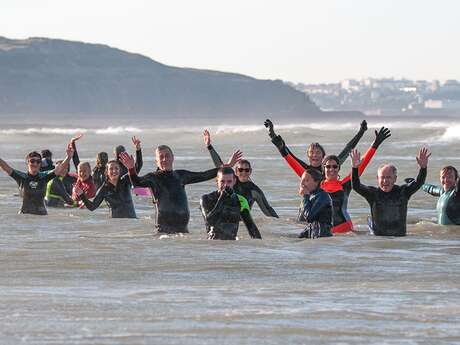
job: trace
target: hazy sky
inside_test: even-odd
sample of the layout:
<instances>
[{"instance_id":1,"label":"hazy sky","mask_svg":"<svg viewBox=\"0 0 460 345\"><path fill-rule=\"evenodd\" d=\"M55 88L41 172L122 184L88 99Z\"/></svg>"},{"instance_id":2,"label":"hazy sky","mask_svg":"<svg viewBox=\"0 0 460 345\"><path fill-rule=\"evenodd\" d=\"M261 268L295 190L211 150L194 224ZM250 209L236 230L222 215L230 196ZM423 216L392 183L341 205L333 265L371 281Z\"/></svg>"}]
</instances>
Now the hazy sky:
<instances>
[{"instance_id":1,"label":"hazy sky","mask_svg":"<svg viewBox=\"0 0 460 345\"><path fill-rule=\"evenodd\" d=\"M412 79L460 79L460 0L379 0L303 0L234 0L230 1L208 0L110 0L81 0L77 1L55 0L0 0L0 35L10 38L48 37L107 44L121 49L146 55L157 61L170 65L236 72L264 79L280 79L298 82L332 82L347 78L378 77L406 77Z\"/></svg>"}]
</instances>

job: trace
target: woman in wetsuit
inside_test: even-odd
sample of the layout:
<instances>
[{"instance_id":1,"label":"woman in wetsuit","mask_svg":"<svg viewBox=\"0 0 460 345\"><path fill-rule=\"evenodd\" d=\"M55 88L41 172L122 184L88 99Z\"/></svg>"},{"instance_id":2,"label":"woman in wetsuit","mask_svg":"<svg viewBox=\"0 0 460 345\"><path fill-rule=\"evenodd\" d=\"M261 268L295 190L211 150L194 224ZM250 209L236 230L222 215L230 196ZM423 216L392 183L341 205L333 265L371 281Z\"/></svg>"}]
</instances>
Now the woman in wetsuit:
<instances>
[{"instance_id":1,"label":"woman in wetsuit","mask_svg":"<svg viewBox=\"0 0 460 345\"><path fill-rule=\"evenodd\" d=\"M139 174L141 170L143 165L143 161L141 145L141 141L135 136L132 137L132 142L136 150L135 167L136 173ZM120 164L120 176L122 176L128 173L128 171L124 165L120 162L120 154L127 151L123 145L118 145L114 150L114 154L115 158Z\"/></svg>"},{"instance_id":2,"label":"woman in wetsuit","mask_svg":"<svg viewBox=\"0 0 460 345\"><path fill-rule=\"evenodd\" d=\"M105 152L99 152L96 157L96 164L92 172L92 177L97 189L98 189L104 184L106 176L106 166L108 162L108 154Z\"/></svg>"},{"instance_id":3,"label":"woman in wetsuit","mask_svg":"<svg viewBox=\"0 0 460 345\"><path fill-rule=\"evenodd\" d=\"M256 184L251 181L250 177L252 172L252 168L250 162L247 160L239 160L236 165L236 175L237 179L234 188L235 192L245 197L248 202L251 209L255 201L257 203L264 214L269 217L274 217L279 218L276 212L268 202L263 192ZM220 157L211 144L211 139L209 131L206 129L203 133L204 141L207 148L216 167L221 167L223 163Z\"/></svg>"},{"instance_id":4,"label":"woman in wetsuit","mask_svg":"<svg viewBox=\"0 0 460 345\"><path fill-rule=\"evenodd\" d=\"M41 155L35 151L28 154L26 158L27 162L27 172L23 172L13 169L4 161L0 158L0 168L15 180L18 184L23 201L20 213L25 214L46 215L47 212L44 201L47 183L57 175L55 174L61 174L67 166L73 154L73 150L71 146L68 146L66 150L67 155L63 163L56 167L54 170L46 172L40 172L40 168L42 160Z\"/></svg>"},{"instance_id":5,"label":"woman in wetsuit","mask_svg":"<svg viewBox=\"0 0 460 345\"><path fill-rule=\"evenodd\" d=\"M272 142L277 148L282 156L291 167L301 165L304 169L310 167L322 172L322 168L321 164L326 154L324 148L318 143L311 143L307 151L308 164L295 156L286 145L284 141L280 135L276 135L272 121L268 119L264 123L265 127L269 130L269 136ZM367 129L367 123L364 119L361 123L359 131L337 156L340 164L344 163L353 148L355 148L364 133Z\"/></svg>"},{"instance_id":6,"label":"woman in wetsuit","mask_svg":"<svg viewBox=\"0 0 460 345\"><path fill-rule=\"evenodd\" d=\"M131 183L128 173L120 177L120 162L113 160L108 163L106 169L106 181L98 191L92 201L89 200L85 193L80 187L76 186L75 191L86 207L91 211L93 211L98 208L102 201L106 201L111 211L111 218L136 218L135 210L131 194Z\"/></svg>"},{"instance_id":7,"label":"woman in wetsuit","mask_svg":"<svg viewBox=\"0 0 460 345\"><path fill-rule=\"evenodd\" d=\"M332 236L331 230L332 226L333 210L331 196L320 188L320 183L323 177L321 173L317 170L312 168L308 168L302 173L299 189L299 193L303 198L299 212L298 221L307 224L304 230L299 236L299 238L311 238L328 237Z\"/></svg>"}]
</instances>

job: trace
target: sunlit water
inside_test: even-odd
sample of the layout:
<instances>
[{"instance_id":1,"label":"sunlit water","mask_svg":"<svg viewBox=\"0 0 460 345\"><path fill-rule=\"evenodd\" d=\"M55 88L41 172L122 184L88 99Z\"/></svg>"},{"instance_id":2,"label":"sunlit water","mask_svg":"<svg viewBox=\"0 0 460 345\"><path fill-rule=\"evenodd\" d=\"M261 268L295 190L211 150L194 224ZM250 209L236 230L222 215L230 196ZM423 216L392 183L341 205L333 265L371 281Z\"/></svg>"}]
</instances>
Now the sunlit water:
<instances>
[{"instance_id":1,"label":"sunlit water","mask_svg":"<svg viewBox=\"0 0 460 345\"><path fill-rule=\"evenodd\" d=\"M170 237L153 235L153 207L149 198L135 197L138 220L111 220L106 210L49 209L48 217L19 215L20 201L14 181L0 172L0 343L65 344L305 344L309 343L364 344L449 344L460 342L460 294L459 290L460 227L444 227L434 224L436 199L419 191L410 202L408 236L404 238L381 238L367 235L368 206L358 194L351 193L349 207L357 232L320 240L300 240L295 237L303 228L294 222L299 200L297 193L298 180L269 141L262 124L236 126L228 123L210 126L214 146L225 158L238 147L253 164L253 181L262 187L281 219L265 218L255 205L253 216L264 238L260 241L250 239L244 227L240 226L239 241L208 241L198 208L200 195L214 190L214 181L186 187L191 211L190 234ZM78 143L80 158L93 161L98 150L111 152L118 143L130 148L130 136L137 135L142 139L144 158L142 174L153 170L153 146L166 143L173 147L176 156L175 167L196 170L211 168L212 164L201 138L202 124L157 127L137 121L109 126L108 122L88 127L86 122L33 124L11 120L0 128L0 156L16 168L25 169L23 156L31 150L50 148L57 159L63 155L65 144L77 126L86 134ZM427 181L437 184L439 168L448 163L459 167L460 120L390 120L371 118L368 123L375 128L386 123L393 131L392 137L383 144L362 178L364 183L374 184L377 165L393 161L399 168L399 179L416 176L418 169L414 158L418 148L425 143L433 153ZM307 143L318 141L331 153L338 153L360 124L349 121L316 123L287 123L277 127L294 152L303 158ZM374 128L370 128L358 147L363 153L372 142ZM348 161L342 169L342 176L350 169Z\"/></svg>"}]
</instances>

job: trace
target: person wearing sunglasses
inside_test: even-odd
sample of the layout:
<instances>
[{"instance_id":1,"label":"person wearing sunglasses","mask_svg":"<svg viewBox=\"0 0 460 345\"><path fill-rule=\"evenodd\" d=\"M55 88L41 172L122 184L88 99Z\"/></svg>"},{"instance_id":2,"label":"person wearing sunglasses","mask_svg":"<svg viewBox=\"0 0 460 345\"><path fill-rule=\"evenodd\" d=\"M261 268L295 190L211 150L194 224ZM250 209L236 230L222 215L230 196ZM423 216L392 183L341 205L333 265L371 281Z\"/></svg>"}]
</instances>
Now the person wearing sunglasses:
<instances>
[{"instance_id":1,"label":"person wearing sunglasses","mask_svg":"<svg viewBox=\"0 0 460 345\"><path fill-rule=\"evenodd\" d=\"M303 161L294 155L286 145L282 137L274 132L274 126L271 120L267 119L264 124L268 131L269 136L272 142L277 148L282 156L298 176L301 177L305 169L310 167L322 172L322 162L326 154L324 148L318 143L311 143L308 148L306 153L307 153L308 164ZM364 119L361 123L358 133L350 140L345 147L337 156L341 165L344 163L353 148L355 148L367 129L367 123Z\"/></svg>"},{"instance_id":2,"label":"person wearing sunglasses","mask_svg":"<svg viewBox=\"0 0 460 345\"><path fill-rule=\"evenodd\" d=\"M223 166L219 168L216 179L217 191L202 196L200 200L200 207L204 218L209 239L230 240L236 240L239 227L240 218L243 221L251 238L261 239L261 235L250 214L250 210L247 200L233 189L237 180L234 172L232 168Z\"/></svg>"},{"instance_id":3,"label":"person wearing sunglasses","mask_svg":"<svg viewBox=\"0 0 460 345\"><path fill-rule=\"evenodd\" d=\"M250 178L252 172L252 168L250 162L242 159L237 162L235 171L237 179L234 188L237 193L245 197L249 204L250 210L256 201L265 216L278 218L279 217L271 205L270 205L263 192ZM209 132L206 128L203 134L204 142L216 167L219 167L223 165L222 160L217 152L211 144L211 137Z\"/></svg>"},{"instance_id":4,"label":"person wearing sunglasses","mask_svg":"<svg viewBox=\"0 0 460 345\"><path fill-rule=\"evenodd\" d=\"M348 212L348 199L352 189L351 180L351 173L341 180L339 174L341 166L339 157L333 155L329 155L324 158L322 163L324 179L321 183L321 188L330 195L333 203L333 222L332 233L344 233L353 230L353 224ZM363 157L363 159L358 169L358 174L361 175L364 171L378 148L384 140L391 136L391 132L388 128L382 127L379 132L375 131L375 140Z\"/></svg>"},{"instance_id":5,"label":"person wearing sunglasses","mask_svg":"<svg viewBox=\"0 0 460 345\"><path fill-rule=\"evenodd\" d=\"M62 164L61 164L51 171L45 172L40 172L42 160L41 154L35 151L31 152L26 156L27 168L27 172L23 172L12 168L4 161L0 158L0 168L17 182L23 201L21 209L19 213L25 214L46 215L47 212L44 200L46 192L47 183L57 175L62 174L67 167L73 154L73 148L69 145L66 150L66 157Z\"/></svg>"}]
</instances>

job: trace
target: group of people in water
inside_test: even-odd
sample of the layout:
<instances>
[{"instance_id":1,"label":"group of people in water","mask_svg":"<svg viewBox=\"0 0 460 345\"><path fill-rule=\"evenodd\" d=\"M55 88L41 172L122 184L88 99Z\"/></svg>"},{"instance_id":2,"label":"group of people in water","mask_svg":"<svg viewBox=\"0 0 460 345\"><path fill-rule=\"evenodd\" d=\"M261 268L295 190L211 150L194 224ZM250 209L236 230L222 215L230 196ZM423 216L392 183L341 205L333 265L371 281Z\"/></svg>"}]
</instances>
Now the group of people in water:
<instances>
[{"instance_id":1,"label":"group of people in water","mask_svg":"<svg viewBox=\"0 0 460 345\"><path fill-rule=\"evenodd\" d=\"M143 188L152 196L156 209L156 230L161 233L187 233L190 216L185 185L197 183L216 178L217 190L201 197L200 206L209 239L236 240L240 221L244 223L251 238L262 239L261 233L249 213L256 202L265 216L278 218L278 214L269 203L263 192L250 178L252 171L251 163L242 157L240 150L234 152L228 162L224 163L211 143L211 135L206 129L202 135L215 167L201 172L173 169L174 157L172 149L166 145L160 145L155 150L155 161L158 169L143 176L139 176L143 164L141 142L136 136L132 138L136 154L134 159L122 145L115 147L113 160L109 160L107 152L97 154L96 165L92 171L89 162L80 162L76 145L81 135L72 138L67 146L65 159L54 164L50 150L43 150L41 154L35 151L27 154L27 172L16 171L0 158L0 168L17 182L23 201L20 213L46 215L47 207L78 207L96 210L104 200L108 204L112 218L137 218L132 196L132 188ZM421 148L416 158L419 169L416 179L406 179L404 184L396 186L397 168L390 164L381 165L377 172L377 187L362 185L360 177L382 143L391 136L390 129L383 127L375 133L375 140L362 157L355 148L367 129L367 123L363 120L357 133L338 155L328 155L319 143L311 143L307 151L308 164L293 154L281 136L276 134L272 121L266 120L264 124L271 140L287 163L300 178L299 191L301 198L298 219L305 226L299 237L304 238L329 237L336 233L345 233L353 230L353 224L348 212L348 197L353 189L369 203L371 216L369 226L373 234L384 236L405 236L408 200L420 187L426 192L439 198L437 206L438 223L445 225L453 224L460 225L460 192L458 171L452 166L442 167L440 174L441 186L425 184L430 153L426 148ZM341 166L349 155L351 157L352 171L344 178L338 177ZM68 172L71 159L76 169L76 174Z\"/></svg>"}]
</instances>

